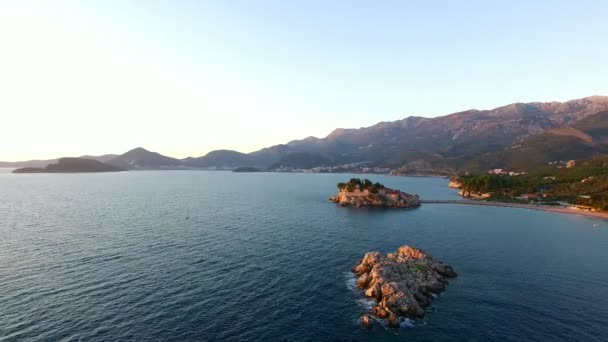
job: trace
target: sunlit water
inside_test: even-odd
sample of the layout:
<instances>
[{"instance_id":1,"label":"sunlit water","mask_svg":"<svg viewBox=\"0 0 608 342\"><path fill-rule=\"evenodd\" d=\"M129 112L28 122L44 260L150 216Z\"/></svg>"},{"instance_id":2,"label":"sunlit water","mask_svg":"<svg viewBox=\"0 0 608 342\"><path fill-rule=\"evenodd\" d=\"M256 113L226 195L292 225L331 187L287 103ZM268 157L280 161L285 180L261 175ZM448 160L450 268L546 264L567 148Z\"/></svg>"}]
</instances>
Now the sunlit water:
<instances>
[{"instance_id":1,"label":"sunlit water","mask_svg":"<svg viewBox=\"0 0 608 342\"><path fill-rule=\"evenodd\" d=\"M161 171L96 174L13 174L0 170L0 340L12 341L31 340L138 341L163 340L186 341L345 341L349 340L466 341L599 341L608 339L608 223L578 216L507 208L430 204L411 210L342 209L327 201L337 182L346 180L350 175L205 172L201 171ZM434 302L434 308L413 328L363 330L357 322L367 303L349 286L351 268L367 250L389 252L404 244L417 246L452 266L460 274ZM444 179L374 176L372 180L432 199L457 198Z\"/></svg>"}]
</instances>

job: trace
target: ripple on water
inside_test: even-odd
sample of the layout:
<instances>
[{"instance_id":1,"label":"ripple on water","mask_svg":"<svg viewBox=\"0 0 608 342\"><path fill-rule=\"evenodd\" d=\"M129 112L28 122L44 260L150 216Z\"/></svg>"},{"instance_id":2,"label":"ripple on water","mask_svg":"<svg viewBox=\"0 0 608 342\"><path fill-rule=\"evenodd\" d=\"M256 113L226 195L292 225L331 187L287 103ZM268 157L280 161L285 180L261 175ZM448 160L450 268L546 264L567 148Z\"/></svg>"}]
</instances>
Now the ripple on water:
<instances>
[{"instance_id":1,"label":"ripple on water","mask_svg":"<svg viewBox=\"0 0 608 342\"><path fill-rule=\"evenodd\" d=\"M87 340L257 341L456 340L524 340L601 341L608 333L608 288L608 228L603 222L591 228L588 219L514 209L427 205L412 211L349 211L326 202L336 183L350 175L235 174L220 172L188 172L160 171L123 173L119 175L40 175L29 177L0 173L0 340ZM402 326L416 329L361 329L357 319L374 304L359 292L351 268L367 250L389 252L404 244L416 245L457 268L459 275L422 322L403 321ZM440 179L374 176L375 180L431 198L453 198L457 195Z\"/></svg>"}]
</instances>

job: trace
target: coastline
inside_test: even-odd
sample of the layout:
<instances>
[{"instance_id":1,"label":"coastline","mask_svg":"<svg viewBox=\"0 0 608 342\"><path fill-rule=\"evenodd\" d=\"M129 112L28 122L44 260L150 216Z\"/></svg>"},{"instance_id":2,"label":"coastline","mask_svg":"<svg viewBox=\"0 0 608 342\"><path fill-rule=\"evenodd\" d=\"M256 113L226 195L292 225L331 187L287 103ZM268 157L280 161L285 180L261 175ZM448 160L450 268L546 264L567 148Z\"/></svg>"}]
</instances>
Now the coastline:
<instances>
[{"instance_id":1,"label":"coastline","mask_svg":"<svg viewBox=\"0 0 608 342\"><path fill-rule=\"evenodd\" d=\"M566 214L576 215L600 219L604 220L608 220L608 212L595 212L572 209L561 207L548 206L544 205L526 204L502 202L485 201L461 199L462 200L421 200L421 204L451 204L472 205L487 206L504 207L526 209L559 213Z\"/></svg>"}]
</instances>

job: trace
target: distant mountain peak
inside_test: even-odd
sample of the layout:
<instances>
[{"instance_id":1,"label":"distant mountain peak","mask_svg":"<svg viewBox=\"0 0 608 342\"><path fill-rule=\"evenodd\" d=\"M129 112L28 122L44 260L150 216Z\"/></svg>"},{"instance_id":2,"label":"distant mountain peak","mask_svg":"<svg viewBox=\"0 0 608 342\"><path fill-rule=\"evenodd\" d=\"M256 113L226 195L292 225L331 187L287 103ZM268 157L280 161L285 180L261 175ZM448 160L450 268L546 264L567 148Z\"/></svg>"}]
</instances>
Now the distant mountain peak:
<instances>
[{"instance_id":1,"label":"distant mountain peak","mask_svg":"<svg viewBox=\"0 0 608 342\"><path fill-rule=\"evenodd\" d=\"M350 130L355 130L353 129L339 128L335 128L326 138L327 139L336 138L341 136L348 132Z\"/></svg>"},{"instance_id":2,"label":"distant mountain peak","mask_svg":"<svg viewBox=\"0 0 608 342\"><path fill-rule=\"evenodd\" d=\"M311 142L321 140L318 138L313 136L309 136L301 140L304 141Z\"/></svg>"},{"instance_id":3,"label":"distant mountain peak","mask_svg":"<svg viewBox=\"0 0 608 342\"><path fill-rule=\"evenodd\" d=\"M182 161L174 158L167 157L156 152L152 152L141 147L137 147L117 157L107 161L108 164L128 169L155 169L174 168L178 168L182 166Z\"/></svg>"},{"instance_id":4,"label":"distant mountain peak","mask_svg":"<svg viewBox=\"0 0 608 342\"><path fill-rule=\"evenodd\" d=\"M99 156L90 158L106 162L119 167L135 169L216 168L222 169L249 166L265 168L278 162L284 165L310 165L330 162L336 165L364 162L398 168L414 164L453 169L468 167L470 160L478 160L477 165L482 168L492 164L498 166L505 163L506 155L496 155L505 151L513 154L510 158L519 158L527 163L533 155L539 163L549 157L574 159L594 153L608 153L608 96L596 95L564 102L544 102L516 103L485 110L472 109L437 117L409 116L397 121L383 122L364 128L337 128L324 138L309 137L263 148L247 154L229 150L216 150L196 158L189 157L181 160L167 157L139 146L119 156ZM0 163L0 166L46 166L50 161L30 161L17 163ZM524 157L513 146L519 146L525 139L527 152ZM561 147L560 154L554 151Z\"/></svg>"},{"instance_id":5,"label":"distant mountain peak","mask_svg":"<svg viewBox=\"0 0 608 342\"><path fill-rule=\"evenodd\" d=\"M185 165L188 167L203 168L226 168L228 169L246 166L250 166L249 157L247 154L232 150L223 149L221 150L216 150L209 152L204 156L196 158L191 158L183 160Z\"/></svg>"},{"instance_id":6,"label":"distant mountain peak","mask_svg":"<svg viewBox=\"0 0 608 342\"><path fill-rule=\"evenodd\" d=\"M592 95L594 96L587 97L583 99L586 100L593 102L597 102L602 103L608 102L608 96Z\"/></svg>"},{"instance_id":7,"label":"distant mountain peak","mask_svg":"<svg viewBox=\"0 0 608 342\"><path fill-rule=\"evenodd\" d=\"M152 152L142 147L137 147L133 149L126 152L125 154L128 153L150 153Z\"/></svg>"}]
</instances>

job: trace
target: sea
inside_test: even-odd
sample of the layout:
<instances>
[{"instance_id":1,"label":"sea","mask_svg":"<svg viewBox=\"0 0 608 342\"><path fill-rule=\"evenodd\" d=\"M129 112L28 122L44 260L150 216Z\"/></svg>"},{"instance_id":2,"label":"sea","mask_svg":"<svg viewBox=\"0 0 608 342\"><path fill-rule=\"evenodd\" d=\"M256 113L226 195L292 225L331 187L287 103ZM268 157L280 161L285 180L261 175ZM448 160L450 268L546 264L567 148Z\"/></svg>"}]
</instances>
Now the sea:
<instances>
[{"instance_id":1,"label":"sea","mask_svg":"<svg viewBox=\"0 0 608 342\"><path fill-rule=\"evenodd\" d=\"M12 174L8 168L0 170L0 341L608 341L608 222L591 218L523 209L445 204L423 204L420 208L403 210L343 208L327 201L336 191L336 184L352 177L364 177L427 199L458 199L446 179L373 175L275 173L236 173L220 171L139 171L85 174ZM436 259L453 266L458 275L434 301L424 318L396 329L377 324L369 331L361 327L359 320L369 304L354 285L351 269L367 251L392 252L403 244L421 248Z\"/></svg>"}]
</instances>

